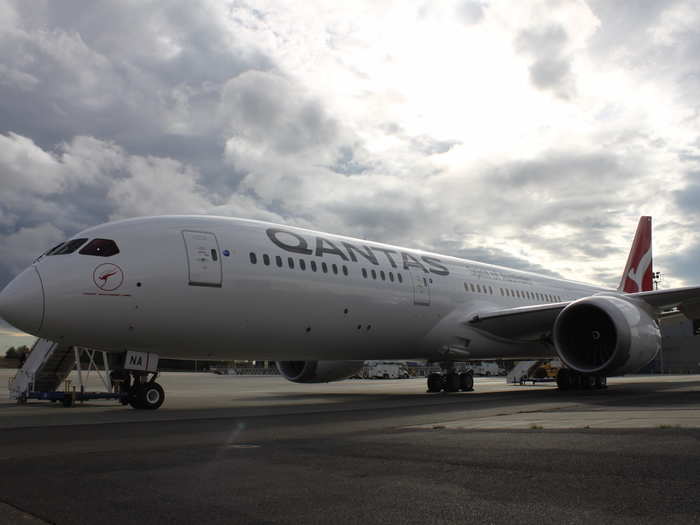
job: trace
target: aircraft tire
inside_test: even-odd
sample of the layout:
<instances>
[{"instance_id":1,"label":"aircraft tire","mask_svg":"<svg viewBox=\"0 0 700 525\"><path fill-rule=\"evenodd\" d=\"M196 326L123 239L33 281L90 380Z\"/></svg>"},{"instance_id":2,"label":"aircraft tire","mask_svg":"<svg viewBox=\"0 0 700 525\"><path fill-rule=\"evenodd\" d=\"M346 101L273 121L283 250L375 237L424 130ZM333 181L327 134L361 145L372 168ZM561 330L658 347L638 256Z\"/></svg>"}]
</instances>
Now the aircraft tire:
<instances>
[{"instance_id":1,"label":"aircraft tire","mask_svg":"<svg viewBox=\"0 0 700 525\"><path fill-rule=\"evenodd\" d=\"M443 375L443 383L444 381L443 387L446 392L458 392L460 389L460 378L459 374L452 372Z\"/></svg>"},{"instance_id":2,"label":"aircraft tire","mask_svg":"<svg viewBox=\"0 0 700 525\"><path fill-rule=\"evenodd\" d=\"M152 381L141 385L139 396L140 398L140 409L156 410L164 403L165 395L163 388L157 383Z\"/></svg>"},{"instance_id":3,"label":"aircraft tire","mask_svg":"<svg viewBox=\"0 0 700 525\"><path fill-rule=\"evenodd\" d=\"M568 390L572 387L570 379L570 373L568 369L562 368L558 371L557 379L557 386L559 390L563 391Z\"/></svg>"},{"instance_id":4,"label":"aircraft tire","mask_svg":"<svg viewBox=\"0 0 700 525\"><path fill-rule=\"evenodd\" d=\"M141 402L142 396L141 392L142 386L141 384L134 384L130 389L128 394L127 401L130 406L135 409L142 409Z\"/></svg>"},{"instance_id":5,"label":"aircraft tire","mask_svg":"<svg viewBox=\"0 0 700 525\"><path fill-rule=\"evenodd\" d=\"M474 386L474 381L472 373L468 372L463 372L459 374L459 383L461 391L473 391L474 389L473 384Z\"/></svg>"},{"instance_id":6,"label":"aircraft tire","mask_svg":"<svg viewBox=\"0 0 700 525\"><path fill-rule=\"evenodd\" d=\"M442 375L438 373L430 373L427 378L427 384L428 392L435 393L442 391Z\"/></svg>"}]
</instances>

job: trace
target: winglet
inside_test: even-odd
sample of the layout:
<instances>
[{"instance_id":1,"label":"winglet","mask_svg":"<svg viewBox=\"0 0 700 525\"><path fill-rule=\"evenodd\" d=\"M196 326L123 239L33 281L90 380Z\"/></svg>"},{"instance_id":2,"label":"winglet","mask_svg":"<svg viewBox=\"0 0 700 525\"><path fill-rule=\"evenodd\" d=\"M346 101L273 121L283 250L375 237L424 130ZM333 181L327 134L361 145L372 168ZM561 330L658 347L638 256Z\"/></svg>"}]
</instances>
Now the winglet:
<instances>
[{"instance_id":1,"label":"winglet","mask_svg":"<svg viewBox=\"0 0 700 525\"><path fill-rule=\"evenodd\" d=\"M618 291L629 293L648 291L653 290L652 236L651 224L652 220L651 216L641 216L638 225L632 246L620 283L618 287Z\"/></svg>"}]
</instances>

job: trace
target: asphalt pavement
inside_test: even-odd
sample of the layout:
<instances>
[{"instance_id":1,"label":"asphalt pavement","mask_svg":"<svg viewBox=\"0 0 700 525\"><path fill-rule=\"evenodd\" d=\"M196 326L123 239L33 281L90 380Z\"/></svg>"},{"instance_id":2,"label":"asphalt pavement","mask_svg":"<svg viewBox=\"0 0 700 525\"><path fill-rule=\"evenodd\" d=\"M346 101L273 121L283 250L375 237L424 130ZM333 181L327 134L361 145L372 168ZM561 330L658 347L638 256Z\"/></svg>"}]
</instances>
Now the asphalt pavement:
<instances>
[{"instance_id":1,"label":"asphalt pavement","mask_svg":"<svg viewBox=\"0 0 700 525\"><path fill-rule=\"evenodd\" d=\"M608 390L563 393L550 386L510 386L501 379L478 379L475 393L427 394L422 380L355 380L323 385L295 385L277 377L232 377L203 374L164 374L167 402L156 412L137 411L104 401L71 408L39 401L21 407L0 396L0 523L305 523L593 523L700 523L700 376L612 378Z\"/></svg>"}]
</instances>

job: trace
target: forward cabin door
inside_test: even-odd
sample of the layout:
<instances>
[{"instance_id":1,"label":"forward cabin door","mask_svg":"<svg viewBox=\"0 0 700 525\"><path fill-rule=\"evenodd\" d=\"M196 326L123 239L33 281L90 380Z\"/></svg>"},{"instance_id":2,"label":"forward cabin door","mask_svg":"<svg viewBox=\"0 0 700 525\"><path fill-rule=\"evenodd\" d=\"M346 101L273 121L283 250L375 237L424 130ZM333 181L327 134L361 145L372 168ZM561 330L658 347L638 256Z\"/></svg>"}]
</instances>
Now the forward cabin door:
<instances>
[{"instance_id":1,"label":"forward cabin door","mask_svg":"<svg viewBox=\"0 0 700 525\"><path fill-rule=\"evenodd\" d=\"M429 279L424 272L416 268L410 268L410 273L413 285L414 303L416 305L430 305L431 300L430 295Z\"/></svg>"},{"instance_id":2,"label":"forward cabin door","mask_svg":"<svg viewBox=\"0 0 700 525\"><path fill-rule=\"evenodd\" d=\"M221 256L217 240L215 235L211 233L190 231L183 231L182 234L184 239L187 256L189 279L189 284L195 286L201 286L222 287L222 275Z\"/></svg>"}]
</instances>

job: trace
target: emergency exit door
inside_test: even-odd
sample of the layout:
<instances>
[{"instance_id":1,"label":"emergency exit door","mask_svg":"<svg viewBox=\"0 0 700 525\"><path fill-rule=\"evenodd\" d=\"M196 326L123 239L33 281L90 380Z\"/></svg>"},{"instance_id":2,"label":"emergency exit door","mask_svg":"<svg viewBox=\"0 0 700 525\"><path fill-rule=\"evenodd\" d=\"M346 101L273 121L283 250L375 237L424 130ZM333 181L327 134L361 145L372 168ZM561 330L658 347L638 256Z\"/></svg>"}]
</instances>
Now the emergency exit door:
<instances>
[{"instance_id":1,"label":"emergency exit door","mask_svg":"<svg viewBox=\"0 0 700 525\"><path fill-rule=\"evenodd\" d=\"M413 284L414 304L419 305L430 305L431 300L430 295L429 279L420 269L411 268L410 273Z\"/></svg>"},{"instance_id":2,"label":"emergency exit door","mask_svg":"<svg viewBox=\"0 0 700 525\"><path fill-rule=\"evenodd\" d=\"M182 231L186 249L189 278L189 284L195 286L204 286L221 287L222 283L222 275L221 256L217 240L214 234L204 232Z\"/></svg>"}]
</instances>

